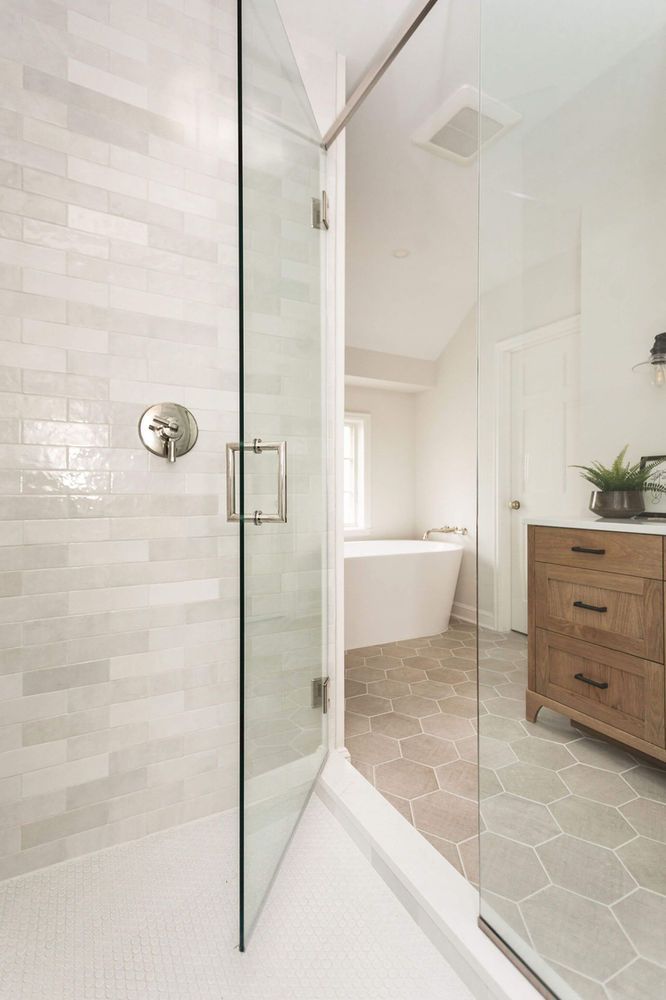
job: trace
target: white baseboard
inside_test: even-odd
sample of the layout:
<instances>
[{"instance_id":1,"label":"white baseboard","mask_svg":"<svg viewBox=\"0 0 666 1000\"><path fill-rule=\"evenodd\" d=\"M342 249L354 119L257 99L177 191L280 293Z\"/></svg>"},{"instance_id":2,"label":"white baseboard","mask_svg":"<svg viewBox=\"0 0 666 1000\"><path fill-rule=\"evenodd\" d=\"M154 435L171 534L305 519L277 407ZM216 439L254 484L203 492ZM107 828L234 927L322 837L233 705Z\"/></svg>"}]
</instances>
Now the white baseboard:
<instances>
[{"instance_id":1,"label":"white baseboard","mask_svg":"<svg viewBox=\"0 0 666 1000\"><path fill-rule=\"evenodd\" d=\"M478 926L479 900L477 891L383 797L341 754L336 752L330 754L316 788L318 794L433 944L457 973L477 1000L540 1000L539 994Z\"/></svg>"},{"instance_id":2,"label":"white baseboard","mask_svg":"<svg viewBox=\"0 0 666 1000\"><path fill-rule=\"evenodd\" d=\"M454 602L452 609L452 615L460 620L474 624L477 623L477 608L460 602ZM491 612L481 610L478 615L478 622L480 626L488 629L495 630L495 617Z\"/></svg>"}]
</instances>

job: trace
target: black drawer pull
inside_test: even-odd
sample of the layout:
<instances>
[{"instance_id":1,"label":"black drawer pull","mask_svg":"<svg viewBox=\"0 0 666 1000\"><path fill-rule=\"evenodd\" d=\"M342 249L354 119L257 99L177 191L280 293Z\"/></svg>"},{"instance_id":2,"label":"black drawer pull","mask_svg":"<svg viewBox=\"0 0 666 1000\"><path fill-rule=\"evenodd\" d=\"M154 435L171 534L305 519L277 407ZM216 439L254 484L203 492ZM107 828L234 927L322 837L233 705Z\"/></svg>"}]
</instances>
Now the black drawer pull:
<instances>
[{"instance_id":1,"label":"black drawer pull","mask_svg":"<svg viewBox=\"0 0 666 1000\"><path fill-rule=\"evenodd\" d=\"M599 682L587 677L582 673L578 673L574 675L576 679L594 687L601 689L607 689L610 685L606 682Z\"/></svg>"},{"instance_id":2,"label":"black drawer pull","mask_svg":"<svg viewBox=\"0 0 666 1000\"><path fill-rule=\"evenodd\" d=\"M606 606L595 606L585 603L582 601L574 601L572 606L579 608L596 612L601 613L606 613L608 609Z\"/></svg>"},{"instance_id":3,"label":"black drawer pull","mask_svg":"<svg viewBox=\"0 0 666 1000\"><path fill-rule=\"evenodd\" d=\"M575 553L579 553L597 555L603 556L607 550L603 549L588 548L581 546L576 545L571 547L571 551Z\"/></svg>"}]
</instances>

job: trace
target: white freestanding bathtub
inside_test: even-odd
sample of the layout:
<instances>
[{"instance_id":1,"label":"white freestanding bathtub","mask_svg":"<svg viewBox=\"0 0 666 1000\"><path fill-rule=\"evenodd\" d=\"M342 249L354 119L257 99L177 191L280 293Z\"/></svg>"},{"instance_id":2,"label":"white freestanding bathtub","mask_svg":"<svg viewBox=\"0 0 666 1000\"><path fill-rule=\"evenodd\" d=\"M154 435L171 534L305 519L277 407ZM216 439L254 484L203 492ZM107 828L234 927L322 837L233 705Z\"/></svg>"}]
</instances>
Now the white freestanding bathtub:
<instances>
[{"instance_id":1,"label":"white freestanding bathtub","mask_svg":"<svg viewBox=\"0 0 666 1000\"><path fill-rule=\"evenodd\" d=\"M436 634L447 629L464 549L460 544L403 540L377 541L348 541L344 542L345 592L345 649L353 649Z\"/></svg>"}]
</instances>

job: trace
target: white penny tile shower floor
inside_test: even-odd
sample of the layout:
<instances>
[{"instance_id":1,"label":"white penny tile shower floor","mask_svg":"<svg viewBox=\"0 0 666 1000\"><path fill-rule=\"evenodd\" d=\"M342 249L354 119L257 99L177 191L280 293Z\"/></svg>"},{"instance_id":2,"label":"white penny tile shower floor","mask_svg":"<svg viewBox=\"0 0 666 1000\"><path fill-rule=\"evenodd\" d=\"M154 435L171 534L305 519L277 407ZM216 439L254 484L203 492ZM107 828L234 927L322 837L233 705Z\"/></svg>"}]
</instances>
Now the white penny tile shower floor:
<instances>
[{"instance_id":1,"label":"white penny tile shower floor","mask_svg":"<svg viewBox=\"0 0 666 1000\"><path fill-rule=\"evenodd\" d=\"M0 1000L469 1000L471 994L409 916L325 806L314 797L292 843L246 954L237 951L237 818L232 811L16 878L0 886Z\"/></svg>"}]
</instances>

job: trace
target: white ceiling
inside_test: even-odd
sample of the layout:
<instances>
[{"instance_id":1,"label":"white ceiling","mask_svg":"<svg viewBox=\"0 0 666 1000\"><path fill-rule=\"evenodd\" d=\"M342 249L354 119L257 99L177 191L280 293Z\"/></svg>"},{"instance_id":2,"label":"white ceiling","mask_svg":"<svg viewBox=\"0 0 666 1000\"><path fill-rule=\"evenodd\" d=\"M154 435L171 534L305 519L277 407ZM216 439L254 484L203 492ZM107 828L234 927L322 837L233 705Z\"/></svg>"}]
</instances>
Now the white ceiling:
<instances>
[{"instance_id":1,"label":"white ceiling","mask_svg":"<svg viewBox=\"0 0 666 1000\"><path fill-rule=\"evenodd\" d=\"M436 359L477 300L478 229L477 224L478 165L460 166L417 148L410 139L415 129L464 83L478 83L479 40L477 18L479 5L471 0L440 0L347 128L347 343L357 347L426 359ZM481 51L485 92L521 113L523 121L483 154L481 260L484 289L506 281L545 254L567 249L579 236L581 162L552 142L538 140L537 127L546 135L545 121L565 107L574 109L579 96L593 85L603 87L603 75L639 44L666 25L665 0L613 0L483 0L484 33ZM421 0L278 0L287 27L331 44L347 57L349 93L389 36L423 5ZM589 116L568 137L580 137L588 173L593 170L607 137L616 134L624 112L619 98L618 115L612 114L612 103L602 121ZM545 235L531 240L529 262L521 245L529 212ZM530 142L530 174L524 173L527 133L536 135ZM409 249L409 257L395 259L394 249ZM542 167L533 151L544 147Z\"/></svg>"},{"instance_id":2,"label":"white ceiling","mask_svg":"<svg viewBox=\"0 0 666 1000\"><path fill-rule=\"evenodd\" d=\"M288 33L299 34L329 43L333 49L345 56L347 72L347 94L351 93L375 58L392 36L400 31L402 26L423 7L425 0L347 0L277 0Z\"/></svg>"}]
</instances>

